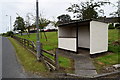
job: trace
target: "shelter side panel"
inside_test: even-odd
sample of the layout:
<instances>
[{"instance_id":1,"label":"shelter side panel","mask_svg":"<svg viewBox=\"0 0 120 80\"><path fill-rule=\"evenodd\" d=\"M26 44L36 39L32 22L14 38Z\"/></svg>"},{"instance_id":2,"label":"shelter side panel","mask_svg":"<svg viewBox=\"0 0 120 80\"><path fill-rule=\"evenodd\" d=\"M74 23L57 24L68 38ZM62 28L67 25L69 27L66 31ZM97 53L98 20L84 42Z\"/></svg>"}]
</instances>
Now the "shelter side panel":
<instances>
[{"instance_id":1,"label":"shelter side panel","mask_svg":"<svg viewBox=\"0 0 120 80\"><path fill-rule=\"evenodd\" d=\"M76 38L59 38L58 41L59 39L58 46L59 48L72 51L76 52L77 51L76 42Z\"/></svg>"},{"instance_id":2,"label":"shelter side panel","mask_svg":"<svg viewBox=\"0 0 120 80\"><path fill-rule=\"evenodd\" d=\"M108 24L102 22L92 21L90 23L90 54L92 54L104 52L108 50Z\"/></svg>"}]
</instances>

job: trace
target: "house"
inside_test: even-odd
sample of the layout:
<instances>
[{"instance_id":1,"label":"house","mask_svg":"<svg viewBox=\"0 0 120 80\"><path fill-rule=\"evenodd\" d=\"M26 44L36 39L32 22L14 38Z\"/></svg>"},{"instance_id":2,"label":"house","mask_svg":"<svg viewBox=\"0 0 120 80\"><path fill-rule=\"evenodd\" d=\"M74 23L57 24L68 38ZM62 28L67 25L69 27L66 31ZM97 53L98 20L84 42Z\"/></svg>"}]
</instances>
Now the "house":
<instances>
[{"instance_id":1,"label":"house","mask_svg":"<svg viewBox=\"0 0 120 80\"><path fill-rule=\"evenodd\" d=\"M72 52L79 53L79 49L82 48L80 49L85 49L89 50L89 53L92 54L100 53L105 52L108 50L108 24L100 21L94 20L91 19L91 20L76 21L76 22L65 23L58 26L58 48L62 50L70 51Z\"/></svg>"},{"instance_id":2,"label":"house","mask_svg":"<svg viewBox=\"0 0 120 80\"><path fill-rule=\"evenodd\" d=\"M44 28L47 29L56 29L56 27L51 23L50 23Z\"/></svg>"},{"instance_id":3,"label":"house","mask_svg":"<svg viewBox=\"0 0 120 80\"><path fill-rule=\"evenodd\" d=\"M29 32L34 32L32 33L36 32L37 28L36 29L36 25L34 25L26 27L26 31Z\"/></svg>"}]
</instances>

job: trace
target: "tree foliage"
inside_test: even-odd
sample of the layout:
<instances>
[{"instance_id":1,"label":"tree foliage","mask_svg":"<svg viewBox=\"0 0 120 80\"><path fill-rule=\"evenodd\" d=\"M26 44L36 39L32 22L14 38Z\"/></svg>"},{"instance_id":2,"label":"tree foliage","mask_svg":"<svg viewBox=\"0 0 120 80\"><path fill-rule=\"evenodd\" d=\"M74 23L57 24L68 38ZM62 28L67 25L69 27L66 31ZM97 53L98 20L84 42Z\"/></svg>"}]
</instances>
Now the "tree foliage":
<instances>
[{"instance_id":1,"label":"tree foliage","mask_svg":"<svg viewBox=\"0 0 120 80\"><path fill-rule=\"evenodd\" d=\"M51 23L52 23L54 27L58 27L59 24L58 21L51 21Z\"/></svg>"},{"instance_id":2,"label":"tree foliage","mask_svg":"<svg viewBox=\"0 0 120 80\"><path fill-rule=\"evenodd\" d=\"M31 25L30 19L31 21L31 13L27 13L26 15L25 26L28 27Z\"/></svg>"},{"instance_id":3,"label":"tree foliage","mask_svg":"<svg viewBox=\"0 0 120 80\"><path fill-rule=\"evenodd\" d=\"M114 7L118 8L118 10L111 13L109 14L113 17L120 17L120 0L116 3L118 3L118 5L113 4L114 6Z\"/></svg>"},{"instance_id":4,"label":"tree foliage","mask_svg":"<svg viewBox=\"0 0 120 80\"><path fill-rule=\"evenodd\" d=\"M50 22L50 21L45 18L41 17L39 19L39 23L40 29L42 29L47 26Z\"/></svg>"},{"instance_id":5,"label":"tree foliage","mask_svg":"<svg viewBox=\"0 0 120 80\"><path fill-rule=\"evenodd\" d=\"M105 1L107 2L100 1L96 2L93 0L89 0L91 1L82 2L79 4L72 4L67 10L68 12L72 12L74 14L78 14L75 16L73 16L81 19L89 19L94 18L98 18L98 11L97 13L98 8L99 8L104 5L106 4L110 4L110 2Z\"/></svg>"},{"instance_id":6,"label":"tree foliage","mask_svg":"<svg viewBox=\"0 0 120 80\"><path fill-rule=\"evenodd\" d=\"M22 17L18 16L18 18L17 16L14 24L14 30L21 30L21 36L23 31L24 33L25 28L25 26L24 19Z\"/></svg>"},{"instance_id":7,"label":"tree foliage","mask_svg":"<svg viewBox=\"0 0 120 80\"><path fill-rule=\"evenodd\" d=\"M61 23L65 23L71 21L71 19L70 15L66 14L62 14L64 15L61 15L57 17L59 22Z\"/></svg>"},{"instance_id":8,"label":"tree foliage","mask_svg":"<svg viewBox=\"0 0 120 80\"><path fill-rule=\"evenodd\" d=\"M39 23L39 28L42 29L47 26L50 22L50 20L49 20L45 18L44 18L42 14L40 14L39 18L39 22L38 25ZM35 22L32 24L35 28L36 26L35 27L36 23L36 17L31 14L32 18L32 20Z\"/></svg>"},{"instance_id":9,"label":"tree foliage","mask_svg":"<svg viewBox=\"0 0 120 80\"><path fill-rule=\"evenodd\" d=\"M11 31L6 32L8 33L3 33L2 36L8 37L9 36L13 37L12 36L15 34Z\"/></svg>"}]
</instances>

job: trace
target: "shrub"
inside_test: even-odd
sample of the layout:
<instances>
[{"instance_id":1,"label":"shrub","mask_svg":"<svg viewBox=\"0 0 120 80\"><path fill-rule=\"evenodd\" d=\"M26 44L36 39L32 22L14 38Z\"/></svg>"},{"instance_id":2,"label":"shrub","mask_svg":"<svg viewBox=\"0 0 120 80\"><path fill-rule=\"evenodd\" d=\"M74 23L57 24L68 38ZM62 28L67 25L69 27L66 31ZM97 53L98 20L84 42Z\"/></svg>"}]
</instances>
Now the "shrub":
<instances>
[{"instance_id":1,"label":"shrub","mask_svg":"<svg viewBox=\"0 0 120 80\"><path fill-rule=\"evenodd\" d=\"M114 25L113 24L112 22L111 25L110 23L108 28L111 29L115 29Z\"/></svg>"},{"instance_id":2,"label":"shrub","mask_svg":"<svg viewBox=\"0 0 120 80\"><path fill-rule=\"evenodd\" d=\"M11 36L11 37L15 34L11 31L6 32L8 33L3 33L2 36L7 36L5 37Z\"/></svg>"},{"instance_id":3,"label":"shrub","mask_svg":"<svg viewBox=\"0 0 120 80\"><path fill-rule=\"evenodd\" d=\"M118 24L116 24L115 27L116 29L120 29L120 23Z\"/></svg>"}]
</instances>

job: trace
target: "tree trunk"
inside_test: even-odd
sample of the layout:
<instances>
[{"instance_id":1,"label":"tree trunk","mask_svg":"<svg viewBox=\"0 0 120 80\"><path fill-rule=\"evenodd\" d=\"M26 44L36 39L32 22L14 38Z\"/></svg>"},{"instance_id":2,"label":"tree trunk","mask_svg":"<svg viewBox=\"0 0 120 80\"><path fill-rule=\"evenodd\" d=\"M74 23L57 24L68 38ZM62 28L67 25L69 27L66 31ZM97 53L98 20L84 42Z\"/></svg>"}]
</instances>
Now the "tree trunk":
<instances>
[{"instance_id":1,"label":"tree trunk","mask_svg":"<svg viewBox=\"0 0 120 80\"><path fill-rule=\"evenodd\" d=\"M41 40L42 38L42 32L39 33L41 33L40 37L41 35Z\"/></svg>"},{"instance_id":2,"label":"tree trunk","mask_svg":"<svg viewBox=\"0 0 120 80\"><path fill-rule=\"evenodd\" d=\"M21 34L22 37L22 32L20 32Z\"/></svg>"},{"instance_id":3,"label":"tree trunk","mask_svg":"<svg viewBox=\"0 0 120 80\"><path fill-rule=\"evenodd\" d=\"M46 40L47 42L47 37L45 33L46 32L43 32Z\"/></svg>"},{"instance_id":4,"label":"tree trunk","mask_svg":"<svg viewBox=\"0 0 120 80\"><path fill-rule=\"evenodd\" d=\"M29 38L30 38L30 33L26 31Z\"/></svg>"}]
</instances>

